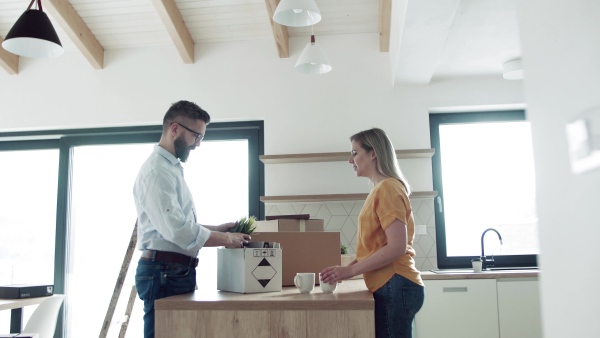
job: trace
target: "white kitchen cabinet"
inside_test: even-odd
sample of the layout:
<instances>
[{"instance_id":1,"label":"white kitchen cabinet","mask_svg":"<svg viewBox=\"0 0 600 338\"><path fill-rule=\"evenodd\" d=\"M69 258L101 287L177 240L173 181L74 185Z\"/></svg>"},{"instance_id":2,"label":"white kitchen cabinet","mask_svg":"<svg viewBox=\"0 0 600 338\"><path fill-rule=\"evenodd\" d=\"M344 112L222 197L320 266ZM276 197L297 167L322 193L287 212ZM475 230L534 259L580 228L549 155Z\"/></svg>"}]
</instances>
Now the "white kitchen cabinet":
<instances>
[{"instance_id":1,"label":"white kitchen cabinet","mask_svg":"<svg viewBox=\"0 0 600 338\"><path fill-rule=\"evenodd\" d=\"M541 338L542 334L539 291L539 283L537 279L530 278L526 279L498 279L497 284L500 338Z\"/></svg>"},{"instance_id":2,"label":"white kitchen cabinet","mask_svg":"<svg viewBox=\"0 0 600 338\"><path fill-rule=\"evenodd\" d=\"M495 279L455 279L453 280L425 280L426 291L424 305L415 318L414 333L414 338L499 338L498 313L498 305Z\"/></svg>"}]
</instances>

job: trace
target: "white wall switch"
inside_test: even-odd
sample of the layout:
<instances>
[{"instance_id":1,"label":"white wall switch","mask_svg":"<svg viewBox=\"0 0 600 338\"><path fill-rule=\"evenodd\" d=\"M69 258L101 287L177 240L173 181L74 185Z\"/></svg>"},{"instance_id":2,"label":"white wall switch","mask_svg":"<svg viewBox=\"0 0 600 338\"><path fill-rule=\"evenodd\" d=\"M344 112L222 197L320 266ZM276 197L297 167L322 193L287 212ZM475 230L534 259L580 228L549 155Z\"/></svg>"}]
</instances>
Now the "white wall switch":
<instances>
[{"instance_id":1,"label":"white wall switch","mask_svg":"<svg viewBox=\"0 0 600 338\"><path fill-rule=\"evenodd\" d=\"M427 229L426 225L416 225L416 231L415 229L416 235L423 235L427 234Z\"/></svg>"},{"instance_id":2,"label":"white wall switch","mask_svg":"<svg viewBox=\"0 0 600 338\"><path fill-rule=\"evenodd\" d=\"M600 167L600 107L595 107L583 113L576 119L566 125L566 130L569 153L570 160L573 173L578 174Z\"/></svg>"}]
</instances>

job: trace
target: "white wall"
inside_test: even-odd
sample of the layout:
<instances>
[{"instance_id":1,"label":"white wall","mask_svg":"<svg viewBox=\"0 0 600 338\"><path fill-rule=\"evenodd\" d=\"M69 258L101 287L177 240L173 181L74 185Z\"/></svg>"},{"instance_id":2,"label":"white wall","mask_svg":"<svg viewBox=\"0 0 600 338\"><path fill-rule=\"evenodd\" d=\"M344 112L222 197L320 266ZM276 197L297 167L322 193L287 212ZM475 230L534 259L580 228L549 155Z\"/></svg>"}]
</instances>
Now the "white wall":
<instances>
[{"instance_id":1,"label":"white wall","mask_svg":"<svg viewBox=\"0 0 600 338\"><path fill-rule=\"evenodd\" d=\"M599 220L600 216L600 169L577 175L571 173L569 164L565 131L565 124L587 108L600 105L600 42L597 35L600 30L600 3L596 0L531 0L520 2L519 15L525 75L525 91L528 107L528 118L532 124L534 153L536 169L538 213L540 224L541 265L543 273L541 278L543 321L545 337L597 337L600 331L600 311L597 304L600 299L599 274L596 268L597 259L600 255L598 240L600 236Z\"/></svg>"},{"instance_id":2,"label":"white wall","mask_svg":"<svg viewBox=\"0 0 600 338\"><path fill-rule=\"evenodd\" d=\"M429 107L514 104L523 102L522 83L506 81L500 78L464 79L433 84L426 87L409 87L393 88L389 53L378 52L378 34L317 37L318 41L333 63L333 72L319 76L308 76L295 72L293 67L307 39L291 38L289 59L278 59L273 40L204 44L196 47L196 62L192 65L183 64L174 48L169 47L106 51L105 56L105 69L95 71L79 53L69 53L52 60L34 60L22 58L19 74L13 76L0 72L0 131L151 124L159 124L170 103L182 99L195 101L212 115L214 121L265 120L265 154L350 151L348 137L358 131L376 126L385 128L397 149L430 148L428 115ZM267 168L266 195L290 194L367 192L368 187L363 180L346 180L353 176L346 165L340 164L327 174L322 173L332 164L318 164L296 179L297 186L289 185L290 174L280 167ZM407 175L417 190L431 190L431 170L427 161L424 166L406 164ZM336 168L348 171L338 178Z\"/></svg>"}]
</instances>

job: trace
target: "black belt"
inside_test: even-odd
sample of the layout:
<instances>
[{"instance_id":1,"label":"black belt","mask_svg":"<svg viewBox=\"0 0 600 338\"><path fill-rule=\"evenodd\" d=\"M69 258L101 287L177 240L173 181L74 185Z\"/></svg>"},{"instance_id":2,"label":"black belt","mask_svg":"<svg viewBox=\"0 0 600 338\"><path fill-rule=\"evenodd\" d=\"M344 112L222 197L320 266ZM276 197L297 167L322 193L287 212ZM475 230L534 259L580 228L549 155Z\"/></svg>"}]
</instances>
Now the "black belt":
<instances>
[{"instance_id":1,"label":"black belt","mask_svg":"<svg viewBox=\"0 0 600 338\"><path fill-rule=\"evenodd\" d=\"M146 260L158 261L163 262L180 264L194 267L198 267L198 258L195 258L185 255L179 253L163 251L147 250L143 250L141 255L141 259Z\"/></svg>"}]
</instances>

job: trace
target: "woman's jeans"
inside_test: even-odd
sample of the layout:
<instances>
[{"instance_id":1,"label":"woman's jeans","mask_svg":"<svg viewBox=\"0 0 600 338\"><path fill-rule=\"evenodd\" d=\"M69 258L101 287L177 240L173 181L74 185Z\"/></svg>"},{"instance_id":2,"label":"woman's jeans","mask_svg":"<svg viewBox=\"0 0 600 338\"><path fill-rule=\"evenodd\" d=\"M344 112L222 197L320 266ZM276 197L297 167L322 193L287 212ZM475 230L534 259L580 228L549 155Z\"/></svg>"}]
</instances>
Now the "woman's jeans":
<instances>
[{"instance_id":1,"label":"woman's jeans","mask_svg":"<svg viewBox=\"0 0 600 338\"><path fill-rule=\"evenodd\" d=\"M396 274L383 286L374 292L375 308L375 318L376 338L382 338L386 337L393 338L412 338L412 326L415 315L423 305L424 299L424 287L413 282L397 274Z\"/></svg>"},{"instance_id":2,"label":"woman's jeans","mask_svg":"<svg viewBox=\"0 0 600 338\"><path fill-rule=\"evenodd\" d=\"M144 301L144 338L153 338L155 330L155 320L154 301L158 299L170 296L192 292L195 290L196 282L196 272L194 267L186 265L147 260L140 259L136 270L135 283L139 297Z\"/></svg>"}]
</instances>

